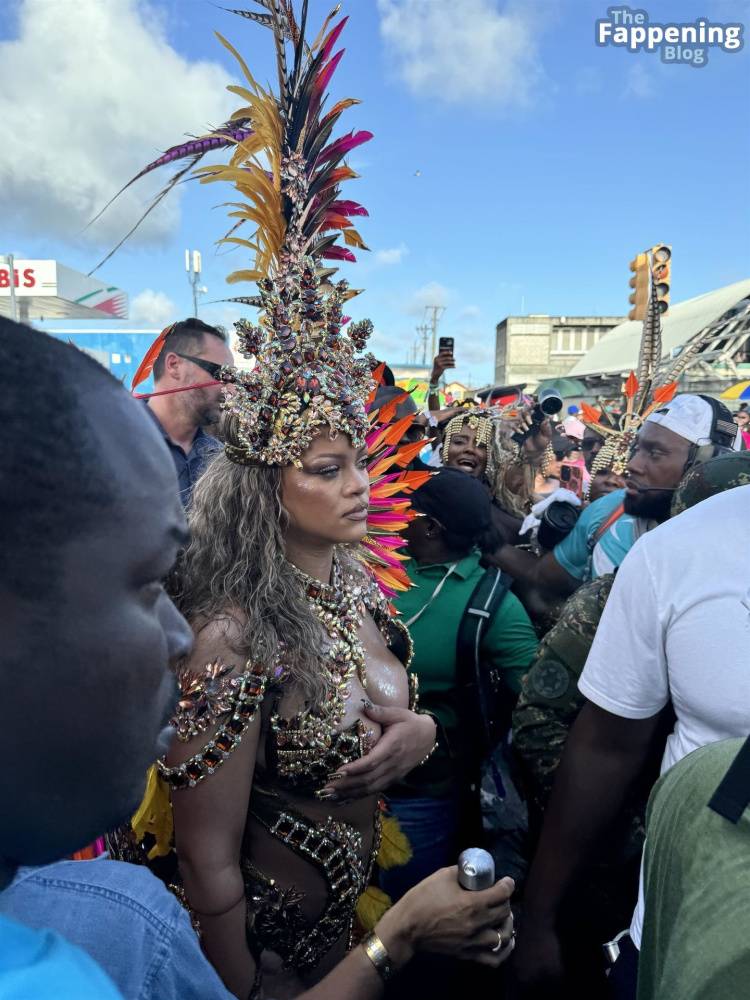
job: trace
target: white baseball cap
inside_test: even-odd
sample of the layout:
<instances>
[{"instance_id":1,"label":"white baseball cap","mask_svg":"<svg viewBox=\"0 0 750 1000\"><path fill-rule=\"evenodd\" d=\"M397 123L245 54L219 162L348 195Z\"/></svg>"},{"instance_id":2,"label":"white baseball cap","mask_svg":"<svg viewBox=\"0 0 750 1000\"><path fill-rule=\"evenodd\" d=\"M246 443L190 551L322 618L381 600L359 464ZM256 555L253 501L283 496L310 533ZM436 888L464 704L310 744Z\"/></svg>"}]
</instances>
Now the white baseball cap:
<instances>
[{"instance_id":1,"label":"white baseball cap","mask_svg":"<svg viewBox=\"0 0 750 1000\"><path fill-rule=\"evenodd\" d=\"M658 424L673 432L690 442L699 446L712 444L712 431L714 423L714 414L711 406L705 399L693 394L682 394L660 407L648 417L646 422ZM738 451L742 449L742 438L740 430L730 420L719 420L720 430L734 434L733 450Z\"/></svg>"}]
</instances>

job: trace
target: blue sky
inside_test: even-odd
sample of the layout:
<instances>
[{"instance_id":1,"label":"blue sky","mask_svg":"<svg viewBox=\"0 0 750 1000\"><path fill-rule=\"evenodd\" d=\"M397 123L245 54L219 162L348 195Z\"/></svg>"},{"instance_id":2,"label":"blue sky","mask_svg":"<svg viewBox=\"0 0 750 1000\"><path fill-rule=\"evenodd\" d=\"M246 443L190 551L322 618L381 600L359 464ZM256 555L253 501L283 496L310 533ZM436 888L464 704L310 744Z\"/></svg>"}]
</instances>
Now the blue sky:
<instances>
[{"instance_id":1,"label":"blue sky","mask_svg":"<svg viewBox=\"0 0 750 1000\"><path fill-rule=\"evenodd\" d=\"M750 44L737 54L711 50L707 66L664 65L658 55L595 46L594 25L608 4L582 0L507 3L502 0L350 0L343 7L351 16L342 40L347 52L331 84L333 99L355 95L364 103L350 112L344 128L368 128L376 137L351 157L362 179L348 183L344 195L364 203L371 215L358 227L372 251L342 273L366 292L352 303L355 317L370 316L376 326L375 352L394 362L404 361L427 303L446 306L440 332L455 337L459 377L481 385L493 377L495 324L508 313L621 314L627 311L628 262L636 252L658 241L673 243L673 302L750 276L748 207ZM0 0L12 16L0 23L0 111L11 139L0 152L1 251L57 260L88 272L168 175L152 175L89 232L79 232L97 208L143 164L188 132L199 133L236 101L222 92L223 83L240 80L231 58L212 35L217 28L239 47L260 79L273 79L270 33L200 0ZM133 325L159 326L190 311L191 300L182 257L187 246L202 250L207 300L231 293L223 277L240 263L240 253L217 257L211 243L225 231L218 190L191 184L98 273L130 294ZM646 6L652 22L691 21L698 16L750 24L750 4L744 0L656 0ZM205 305L201 317L226 324L239 314L231 307ZM311 22L317 25L332 7L331 0L311 0Z\"/></svg>"}]
</instances>

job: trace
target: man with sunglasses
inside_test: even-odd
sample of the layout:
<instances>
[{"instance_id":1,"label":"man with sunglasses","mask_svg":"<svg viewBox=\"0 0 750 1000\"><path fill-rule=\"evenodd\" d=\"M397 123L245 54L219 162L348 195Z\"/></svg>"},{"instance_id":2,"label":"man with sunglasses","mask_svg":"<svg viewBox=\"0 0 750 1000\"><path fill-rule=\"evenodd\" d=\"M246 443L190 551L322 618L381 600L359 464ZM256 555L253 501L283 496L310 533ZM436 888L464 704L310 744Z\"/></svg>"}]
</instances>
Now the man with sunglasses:
<instances>
[{"instance_id":1,"label":"man with sunglasses","mask_svg":"<svg viewBox=\"0 0 750 1000\"><path fill-rule=\"evenodd\" d=\"M222 367L234 364L226 333L195 318L189 318L175 324L167 335L164 346L153 366L154 393L146 404L147 410L158 426L173 458L179 482L181 500L184 506L188 506L194 485L204 470L210 458L222 445L204 429L219 420L222 383L212 384Z\"/></svg>"}]
</instances>

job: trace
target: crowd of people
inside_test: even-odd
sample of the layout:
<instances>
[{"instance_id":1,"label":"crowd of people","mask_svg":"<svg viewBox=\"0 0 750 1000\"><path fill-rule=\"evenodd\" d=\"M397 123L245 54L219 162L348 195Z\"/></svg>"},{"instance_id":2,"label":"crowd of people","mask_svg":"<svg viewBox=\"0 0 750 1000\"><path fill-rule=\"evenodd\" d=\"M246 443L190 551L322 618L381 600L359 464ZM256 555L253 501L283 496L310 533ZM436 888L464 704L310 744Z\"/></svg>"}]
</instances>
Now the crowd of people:
<instances>
[{"instance_id":1,"label":"crowd of people","mask_svg":"<svg viewBox=\"0 0 750 1000\"><path fill-rule=\"evenodd\" d=\"M352 173L342 160L369 132L330 139L348 100L321 114L343 20L308 41L290 3L254 18L276 36L280 95L258 88L244 62L246 107L208 137L206 148L232 150L229 164L205 168L204 178L231 183L250 207L232 217L258 224L253 269L229 277L257 283L257 293L234 300L258 310L258 321L239 320L232 349L226 332L191 317L166 327L146 354L129 392L89 355L40 331L0 319L0 415L5 433L0 491L0 588L3 604L0 863L0 1000L367 1000L379 997L635 1000L716 1000L743 996L749 971L747 870L750 857L750 684L745 667L750 601L744 566L750 498L749 413L679 388L691 351L663 362L657 297L651 293L637 369L610 398L565 405L554 391L446 405L439 383L456 359L447 347L436 356L424 406L396 384L388 364L364 352L373 324L343 315L355 293L330 265L364 246L350 219L366 212L339 192ZM193 141L175 148L146 169L203 155Z\"/></svg>"},{"instance_id":2,"label":"crowd of people","mask_svg":"<svg viewBox=\"0 0 750 1000\"><path fill-rule=\"evenodd\" d=\"M231 371L223 331L189 319L167 329L151 393L135 402L94 360L45 335L4 321L0 346L11 447L3 481L3 587L8 611L3 675L10 708L2 742L26 748L6 774L0 964L0 996L329 997L405 996L419 986L446 998L468 983L476 996L719 997L742 980L744 907L727 875L745 868L741 818L750 789L738 750L750 730L742 662L749 607L742 565L750 465L737 420L711 398L680 394L651 408L636 435L619 432L603 475L626 485L591 499L594 466L608 440L594 421L540 419L533 397L500 406L422 410L397 386L382 385L358 419L395 435L406 456L389 516L402 512L405 587L386 601L356 549L369 527L368 441L349 431L314 430L297 463L242 462L241 386L194 384L199 371ZM457 883L455 863L463 849L482 845L492 851L500 878L494 888L470 894ZM574 492L542 468L563 437L566 459L587 469ZM723 889L712 896L717 949L702 949L698 902L713 884L712 868ZM727 819L711 797L728 769L741 803ZM32 363L39 392L27 397L21 372ZM103 834L107 851L71 860ZM551 529L544 517L555 503L570 508ZM275 424L276 447L286 447L288 429Z\"/></svg>"}]
</instances>

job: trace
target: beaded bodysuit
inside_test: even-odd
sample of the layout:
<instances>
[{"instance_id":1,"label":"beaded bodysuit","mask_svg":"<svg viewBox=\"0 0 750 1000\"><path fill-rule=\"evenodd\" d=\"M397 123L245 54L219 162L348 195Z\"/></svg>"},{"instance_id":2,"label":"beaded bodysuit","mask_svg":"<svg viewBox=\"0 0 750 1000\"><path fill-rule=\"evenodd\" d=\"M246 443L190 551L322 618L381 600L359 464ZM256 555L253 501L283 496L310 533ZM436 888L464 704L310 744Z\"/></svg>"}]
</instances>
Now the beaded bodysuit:
<instances>
[{"instance_id":1,"label":"beaded bodysuit","mask_svg":"<svg viewBox=\"0 0 750 1000\"><path fill-rule=\"evenodd\" d=\"M380 809L375 810L371 850L365 851L362 833L350 824L327 817L324 821L312 820L290 804L284 793L300 798L317 798L335 770L369 752L368 732L361 720L343 731L340 727L354 674L365 684L365 655L357 634L366 613L371 614L389 646L404 660L410 660L410 641L404 628L391 620L385 601L375 581L363 574L345 573L334 560L333 582L326 586L295 571L327 635L327 648L323 666L328 692L324 705L284 719L278 711L284 690L284 662L278 664L271 683L267 673L250 664L240 676L231 676L231 667L209 663L199 676L184 670L178 675L182 696L174 722L180 739L187 741L220 724L215 734L192 758L174 767L158 764L159 773L176 794L184 794L216 771L239 743L265 697L272 709L264 738L265 766L256 765L248 814L274 838L316 869L326 885L326 907L313 924L299 906L303 897L294 887L282 888L244 855L240 862L246 890L248 943L257 961L265 949L280 955L286 968L302 972L311 971L344 935L351 947L356 902L368 884L380 841Z\"/></svg>"}]
</instances>

